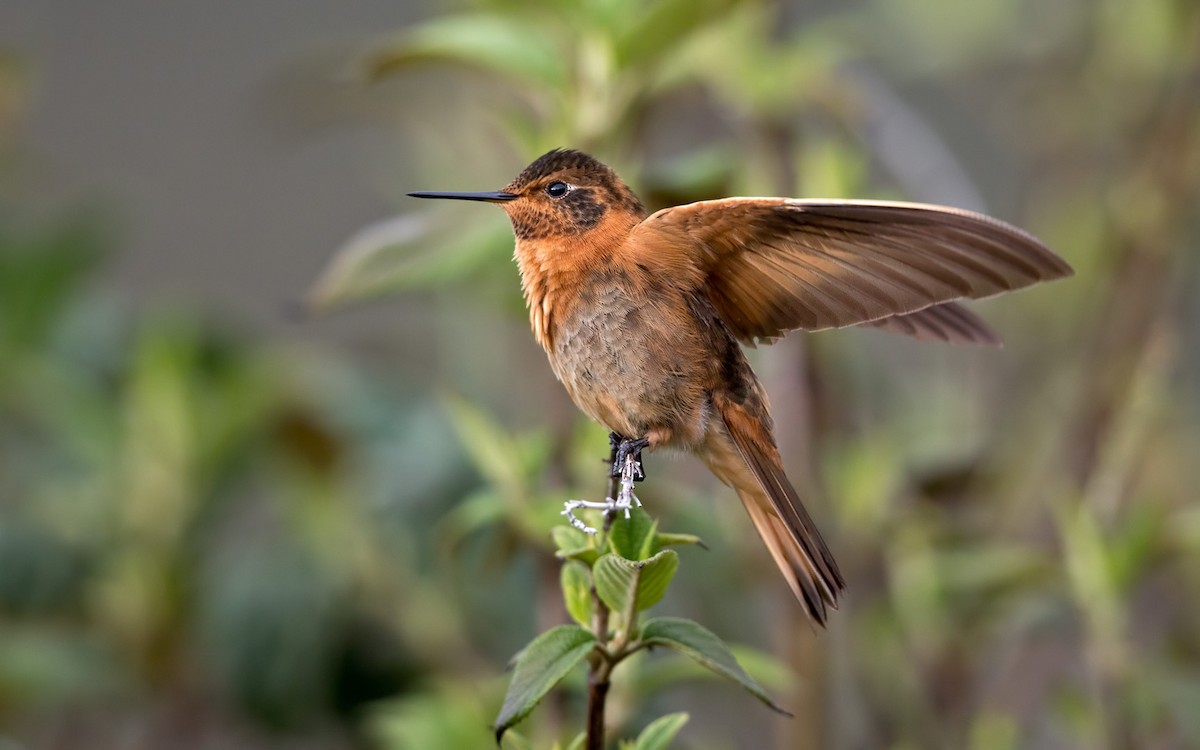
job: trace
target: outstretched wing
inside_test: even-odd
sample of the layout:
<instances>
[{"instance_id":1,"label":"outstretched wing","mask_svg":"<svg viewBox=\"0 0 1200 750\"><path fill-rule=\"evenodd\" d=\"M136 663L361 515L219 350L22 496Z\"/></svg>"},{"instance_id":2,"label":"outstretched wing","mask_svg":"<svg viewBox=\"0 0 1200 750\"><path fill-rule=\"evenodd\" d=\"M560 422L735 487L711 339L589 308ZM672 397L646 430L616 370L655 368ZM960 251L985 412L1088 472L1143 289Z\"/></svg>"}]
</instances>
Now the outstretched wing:
<instances>
[{"instance_id":1,"label":"outstretched wing","mask_svg":"<svg viewBox=\"0 0 1200 750\"><path fill-rule=\"evenodd\" d=\"M920 340L972 344L997 347L1003 345L1003 340L987 323L963 306L953 301L931 306L913 313L882 318L862 324L890 332L908 335Z\"/></svg>"},{"instance_id":2,"label":"outstretched wing","mask_svg":"<svg viewBox=\"0 0 1200 750\"><path fill-rule=\"evenodd\" d=\"M953 208L899 202L798 200L782 198L731 198L690 204L661 210L638 225L631 245L652 264L657 253L687 265L691 283L708 295L733 333L745 343L770 341L793 329L818 330L871 323L919 312L952 300L982 298L1072 274L1072 268L1030 234L984 215ZM935 338L964 325L977 328L978 319L961 308L947 308L916 317L877 325L890 330ZM966 339L978 338L983 334L967 332Z\"/></svg>"}]
</instances>

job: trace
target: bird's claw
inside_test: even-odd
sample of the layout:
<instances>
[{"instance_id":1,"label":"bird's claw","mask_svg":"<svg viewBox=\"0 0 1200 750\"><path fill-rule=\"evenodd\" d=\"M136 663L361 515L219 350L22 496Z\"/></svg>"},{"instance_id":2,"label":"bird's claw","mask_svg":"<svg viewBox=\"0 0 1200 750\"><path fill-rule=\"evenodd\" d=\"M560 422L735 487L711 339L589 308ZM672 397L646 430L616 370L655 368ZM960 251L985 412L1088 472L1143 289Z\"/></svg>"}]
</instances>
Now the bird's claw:
<instances>
[{"instance_id":1,"label":"bird's claw","mask_svg":"<svg viewBox=\"0 0 1200 750\"><path fill-rule=\"evenodd\" d=\"M641 451L650 445L649 439L645 437L634 439L625 438L615 433L610 433L610 443L615 449L611 476L624 476L624 471L630 466L634 467L631 481L638 482L645 480L645 473L642 466L641 457Z\"/></svg>"},{"instance_id":2,"label":"bird's claw","mask_svg":"<svg viewBox=\"0 0 1200 750\"><path fill-rule=\"evenodd\" d=\"M569 500L564 503L564 509L560 514L566 516L571 525L589 535L596 535L597 529L586 524L575 515L574 511L581 508L600 509L606 512L610 507L611 502L593 502L581 500Z\"/></svg>"},{"instance_id":3,"label":"bird's claw","mask_svg":"<svg viewBox=\"0 0 1200 750\"><path fill-rule=\"evenodd\" d=\"M566 501L561 515L566 516L571 525L587 534L593 535L597 533L597 529L588 525L576 516L574 511L582 508L600 510L607 516L618 511L624 511L624 517L629 520L631 510L634 506L642 508L642 504L634 492L634 484L640 477L644 477L640 463L633 453L626 453L619 468L620 486L616 498L608 498L603 502L596 502L581 500L572 500Z\"/></svg>"},{"instance_id":4,"label":"bird's claw","mask_svg":"<svg viewBox=\"0 0 1200 750\"><path fill-rule=\"evenodd\" d=\"M635 482L644 478L644 472L641 467L641 463L634 453L627 453L624 457L620 471L620 487L616 499L613 503L613 510L623 510L625 518L629 520L631 508L635 505L640 508L642 504L634 492Z\"/></svg>"}]
</instances>

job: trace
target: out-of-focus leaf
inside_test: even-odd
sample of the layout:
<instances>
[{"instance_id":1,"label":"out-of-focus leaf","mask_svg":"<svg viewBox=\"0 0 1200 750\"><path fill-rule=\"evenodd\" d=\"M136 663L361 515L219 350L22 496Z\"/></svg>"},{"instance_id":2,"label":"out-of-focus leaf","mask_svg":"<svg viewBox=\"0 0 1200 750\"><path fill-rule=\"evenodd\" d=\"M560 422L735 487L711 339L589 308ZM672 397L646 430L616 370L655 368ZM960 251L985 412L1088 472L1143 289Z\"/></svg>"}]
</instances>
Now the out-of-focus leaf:
<instances>
[{"instance_id":1,"label":"out-of-focus leaf","mask_svg":"<svg viewBox=\"0 0 1200 750\"><path fill-rule=\"evenodd\" d=\"M428 215L406 215L373 224L361 230L335 251L331 260L308 293L306 304L312 310L319 312L409 289L434 286L462 279L490 261L507 263L512 240L507 226L500 222L458 223L452 225Z\"/></svg>"},{"instance_id":2,"label":"out-of-focus leaf","mask_svg":"<svg viewBox=\"0 0 1200 750\"><path fill-rule=\"evenodd\" d=\"M441 683L434 688L420 693L374 704L368 710L368 724L372 746L385 750L409 750L413 748L446 748L450 750L483 747L488 744L487 729L487 711L477 683L467 684Z\"/></svg>"},{"instance_id":3,"label":"out-of-focus leaf","mask_svg":"<svg viewBox=\"0 0 1200 750\"><path fill-rule=\"evenodd\" d=\"M1179 510L1171 515L1168 531L1174 543L1183 547L1188 554L1200 554L1200 507L1192 507Z\"/></svg>"},{"instance_id":4,"label":"out-of-focus leaf","mask_svg":"<svg viewBox=\"0 0 1200 750\"><path fill-rule=\"evenodd\" d=\"M628 12L624 16L633 21L618 41L616 50L619 63L624 68L645 72L663 58L671 55L690 34L709 29L719 29L726 20L728 10L736 8L738 3L733 0L664 0L639 7L637 12Z\"/></svg>"},{"instance_id":5,"label":"out-of-focus leaf","mask_svg":"<svg viewBox=\"0 0 1200 750\"><path fill-rule=\"evenodd\" d=\"M727 196L732 189L737 158L727 145L719 145L692 151L669 161L643 177L643 196L650 205L672 205Z\"/></svg>"},{"instance_id":6,"label":"out-of-focus leaf","mask_svg":"<svg viewBox=\"0 0 1200 750\"><path fill-rule=\"evenodd\" d=\"M1114 581L1119 591L1125 592L1136 582L1140 580L1146 567L1161 548L1158 544L1163 518L1160 509L1142 506L1136 506L1129 509L1126 520L1118 536L1110 545L1109 556L1113 571Z\"/></svg>"},{"instance_id":7,"label":"out-of-focus leaf","mask_svg":"<svg viewBox=\"0 0 1200 750\"><path fill-rule=\"evenodd\" d=\"M309 306L318 310L330 308L342 302L368 297L379 293L384 286L382 279L396 276L395 271L389 269L410 259L404 257L412 254L410 246L422 242L430 242L438 226L432 215L406 215L377 222L361 229L338 248L309 293Z\"/></svg>"},{"instance_id":8,"label":"out-of-focus leaf","mask_svg":"<svg viewBox=\"0 0 1200 750\"><path fill-rule=\"evenodd\" d=\"M678 712L661 717L652 722L640 733L634 746L634 750L667 750L671 742L689 719L689 715L685 712Z\"/></svg>"},{"instance_id":9,"label":"out-of-focus leaf","mask_svg":"<svg viewBox=\"0 0 1200 750\"><path fill-rule=\"evenodd\" d=\"M11 523L0 516L0 610L9 614L50 613L56 610L65 610L76 603L85 581L86 558L76 549L37 525Z\"/></svg>"},{"instance_id":10,"label":"out-of-focus leaf","mask_svg":"<svg viewBox=\"0 0 1200 750\"><path fill-rule=\"evenodd\" d=\"M990 711L984 711L974 721L971 726L969 745L970 750L1012 750L1018 746L1017 742L1018 736L1017 725L1011 717Z\"/></svg>"},{"instance_id":11,"label":"out-of-focus leaf","mask_svg":"<svg viewBox=\"0 0 1200 750\"><path fill-rule=\"evenodd\" d=\"M613 554L604 555L596 563L593 569L593 577L597 593L610 608L624 613L632 602L636 611L644 610L661 600L678 567L678 556L673 550L665 550L644 561L632 561Z\"/></svg>"},{"instance_id":12,"label":"out-of-focus leaf","mask_svg":"<svg viewBox=\"0 0 1200 750\"><path fill-rule=\"evenodd\" d=\"M1033 550L1023 547L994 545L965 551L945 554L939 557L939 567L944 573L944 584L951 589L956 589L959 593L985 591L1008 585L1014 582L1030 577L1046 567L1046 560Z\"/></svg>"},{"instance_id":13,"label":"out-of-focus leaf","mask_svg":"<svg viewBox=\"0 0 1200 750\"><path fill-rule=\"evenodd\" d=\"M695 535L689 534L662 532L656 532L654 539L657 547L660 548L668 546L687 545L697 545L704 549L708 549L701 538Z\"/></svg>"},{"instance_id":14,"label":"out-of-focus leaf","mask_svg":"<svg viewBox=\"0 0 1200 750\"><path fill-rule=\"evenodd\" d=\"M694 30L670 56L664 56L652 86L668 88L690 80L699 80L728 107L753 117L782 117L813 97L836 64L836 48L826 41L829 37L818 33L810 33L787 41L769 39L775 32L776 19L774 9L762 3L738 3L722 16L719 23L705 25Z\"/></svg>"},{"instance_id":15,"label":"out-of-focus leaf","mask_svg":"<svg viewBox=\"0 0 1200 750\"><path fill-rule=\"evenodd\" d=\"M805 148L799 162L799 194L804 195L816 195L834 197L851 197L856 186L862 184L868 168L868 160L863 154L861 148L843 138L830 135L824 138L814 139L813 143ZM876 483L889 477L886 473L875 472L864 479ZM881 456L875 456L865 452L860 452L854 455L861 460L878 460ZM874 447L868 442L867 448Z\"/></svg>"},{"instance_id":16,"label":"out-of-focus leaf","mask_svg":"<svg viewBox=\"0 0 1200 750\"><path fill-rule=\"evenodd\" d=\"M509 77L523 83L554 90L562 88L568 79L569 69L563 64L564 56L555 43L558 36L536 27L530 19L509 18L498 14L479 14L436 18L408 30L393 42L380 46L365 61L367 75L376 78L391 74L417 63L440 62L475 67L489 73Z\"/></svg>"},{"instance_id":17,"label":"out-of-focus leaf","mask_svg":"<svg viewBox=\"0 0 1200 750\"><path fill-rule=\"evenodd\" d=\"M888 32L874 35L871 43L887 51L897 68L923 69L928 73L939 69L960 71L991 59L1012 43L1014 28L1030 22L1025 6L1003 3L967 7L958 5L937 8L920 0L900 0L877 4L880 29L887 28ZM936 44L931 43L929 28L955 28L954 35L938 35ZM1031 4L1028 9L1035 9L1040 4ZM920 49L922 54L912 54L915 49Z\"/></svg>"},{"instance_id":18,"label":"out-of-focus leaf","mask_svg":"<svg viewBox=\"0 0 1200 750\"><path fill-rule=\"evenodd\" d=\"M1111 665L1123 662L1125 649L1122 635L1123 619L1118 590L1102 529L1093 508L1084 504L1079 504L1071 508L1060 508L1057 515L1063 543L1063 551L1071 592L1088 623L1091 636L1100 656Z\"/></svg>"},{"instance_id":19,"label":"out-of-focus leaf","mask_svg":"<svg viewBox=\"0 0 1200 750\"><path fill-rule=\"evenodd\" d=\"M894 446L881 436L874 436L831 448L828 473L832 496L838 497L839 501L832 510L836 511L841 525L848 530L865 533L874 532L887 522L891 508L890 499L894 494L893 487L898 480L899 461Z\"/></svg>"},{"instance_id":20,"label":"out-of-focus leaf","mask_svg":"<svg viewBox=\"0 0 1200 750\"><path fill-rule=\"evenodd\" d=\"M1195 708L1200 705L1200 686L1189 669L1185 672L1167 679L1157 681L1169 710L1175 717L1177 722L1186 729L1187 736L1194 739L1200 738L1200 715Z\"/></svg>"},{"instance_id":21,"label":"out-of-focus leaf","mask_svg":"<svg viewBox=\"0 0 1200 750\"><path fill-rule=\"evenodd\" d=\"M521 471L527 476L538 476L544 472L553 451L553 441L547 431L543 429L533 428L515 436L518 453L521 457Z\"/></svg>"},{"instance_id":22,"label":"out-of-focus leaf","mask_svg":"<svg viewBox=\"0 0 1200 750\"><path fill-rule=\"evenodd\" d=\"M515 731L508 731L501 740L500 747L504 750L533 750L532 742L527 738Z\"/></svg>"},{"instance_id":23,"label":"out-of-focus leaf","mask_svg":"<svg viewBox=\"0 0 1200 750\"><path fill-rule=\"evenodd\" d=\"M584 748L586 740L586 733L579 733L563 750L581 750Z\"/></svg>"},{"instance_id":24,"label":"out-of-focus leaf","mask_svg":"<svg viewBox=\"0 0 1200 750\"><path fill-rule=\"evenodd\" d=\"M457 397L446 397L445 402L453 426L473 462L487 481L507 496L524 495L525 481L521 471L522 464L521 455L515 439L483 411Z\"/></svg>"},{"instance_id":25,"label":"out-of-focus leaf","mask_svg":"<svg viewBox=\"0 0 1200 750\"><path fill-rule=\"evenodd\" d=\"M203 638L211 658L209 667L238 699L242 706L261 718L287 724L311 713L326 699L326 669L345 602L330 575L323 575L317 560L301 548L257 545L208 573L207 598L199 608L204 618ZM145 566L148 561L140 560L134 565Z\"/></svg>"},{"instance_id":26,"label":"out-of-focus leaf","mask_svg":"<svg viewBox=\"0 0 1200 750\"><path fill-rule=\"evenodd\" d=\"M1094 711L1090 697L1086 693L1083 685L1069 684L1056 694L1050 708L1074 746L1087 748L1102 747L1105 743L1104 718Z\"/></svg>"},{"instance_id":27,"label":"out-of-focus leaf","mask_svg":"<svg viewBox=\"0 0 1200 750\"><path fill-rule=\"evenodd\" d=\"M713 633L694 621L681 618L664 617L651 619L644 623L640 635L641 640L671 648L687 656L708 669L739 684L769 707L778 712L790 716L789 712L779 706L770 698L762 687L748 675L738 663L727 645Z\"/></svg>"},{"instance_id":28,"label":"out-of-focus leaf","mask_svg":"<svg viewBox=\"0 0 1200 750\"><path fill-rule=\"evenodd\" d=\"M1180 14L1177 7L1167 2L1147 2L1120 9L1105 5L1105 11L1100 13L1099 42L1103 45L1104 53L1098 55L1098 63L1109 68L1107 74L1133 78L1154 79L1173 66L1172 56L1180 54L1186 35L1180 34Z\"/></svg>"},{"instance_id":29,"label":"out-of-focus leaf","mask_svg":"<svg viewBox=\"0 0 1200 750\"><path fill-rule=\"evenodd\" d=\"M562 505L561 495L553 495L533 493L527 502L514 506L514 513L510 515L510 522L531 542L547 549L553 549L547 542L547 538L554 527L560 524L562 517L561 509ZM573 558L589 563L587 552L583 551L581 555ZM568 558L556 552L556 556L563 560Z\"/></svg>"},{"instance_id":30,"label":"out-of-focus leaf","mask_svg":"<svg viewBox=\"0 0 1200 750\"><path fill-rule=\"evenodd\" d=\"M443 518L440 524L443 532L443 544L452 549L471 533L500 521L505 517L506 506L502 498L494 491L486 488L457 503Z\"/></svg>"},{"instance_id":31,"label":"out-of-focus leaf","mask_svg":"<svg viewBox=\"0 0 1200 750\"><path fill-rule=\"evenodd\" d=\"M46 333L51 323L70 302L70 295L80 287L101 256L102 229L96 221L83 217L46 233L27 239L0 235L0 345L31 345Z\"/></svg>"},{"instance_id":32,"label":"out-of-focus leaf","mask_svg":"<svg viewBox=\"0 0 1200 750\"><path fill-rule=\"evenodd\" d=\"M945 633L947 616L943 578L944 572L939 566L931 525L922 519L915 518L909 523L900 527L887 539L886 550L891 598L899 620L906 628L913 639L923 644L937 642Z\"/></svg>"},{"instance_id":33,"label":"out-of-focus leaf","mask_svg":"<svg viewBox=\"0 0 1200 750\"><path fill-rule=\"evenodd\" d=\"M560 580L566 609L573 619L585 628L591 627L592 616L591 577L589 570L583 563L568 559L561 568Z\"/></svg>"},{"instance_id":34,"label":"out-of-focus leaf","mask_svg":"<svg viewBox=\"0 0 1200 750\"><path fill-rule=\"evenodd\" d=\"M98 643L84 635L72 635L49 628L26 632L9 626L0 640L0 685L13 700L13 705L19 706L21 698L49 701L60 700L66 702L77 700L90 694L102 694L119 689L130 676L125 672L131 666L116 659Z\"/></svg>"},{"instance_id":35,"label":"out-of-focus leaf","mask_svg":"<svg viewBox=\"0 0 1200 750\"><path fill-rule=\"evenodd\" d=\"M588 654L595 644L595 638L589 631L576 625L563 625L551 629L538 636L520 653L516 660L511 681L502 706L494 724L495 735L499 742L506 730L524 718L550 690Z\"/></svg>"}]
</instances>

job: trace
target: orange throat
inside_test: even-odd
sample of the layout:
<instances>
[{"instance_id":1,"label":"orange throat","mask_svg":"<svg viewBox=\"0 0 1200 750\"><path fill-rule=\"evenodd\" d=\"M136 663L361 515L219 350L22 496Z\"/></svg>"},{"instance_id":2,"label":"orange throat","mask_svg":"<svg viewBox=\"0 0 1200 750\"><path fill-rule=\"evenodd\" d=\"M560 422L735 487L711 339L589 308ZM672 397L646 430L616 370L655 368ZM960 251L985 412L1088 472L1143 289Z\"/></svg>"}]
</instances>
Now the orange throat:
<instances>
[{"instance_id":1,"label":"orange throat","mask_svg":"<svg viewBox=\"0 0 1200 750\"><path fill-rule=\"evenodd\" d=\"M555 331L556 313L573 304L582 285L604 266L619 262L623 245L633 227L637 225L638 218L614 213L604 219L598 227L584 235L518 239L514 251L514 257L519 269L523 294L529 310L531 328L538 343L550 354L553 350Z\"/></svg>"}]
</instances>

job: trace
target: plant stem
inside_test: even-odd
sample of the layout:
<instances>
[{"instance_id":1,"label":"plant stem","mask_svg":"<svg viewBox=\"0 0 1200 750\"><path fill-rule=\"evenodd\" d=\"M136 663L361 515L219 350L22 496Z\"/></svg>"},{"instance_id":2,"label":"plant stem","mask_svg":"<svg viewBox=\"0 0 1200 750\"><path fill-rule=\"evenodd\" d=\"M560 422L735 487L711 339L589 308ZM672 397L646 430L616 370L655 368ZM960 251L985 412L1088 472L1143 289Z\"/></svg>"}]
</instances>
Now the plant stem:
<instances>
[{"instance_id":1,"label":"plant stem","mask_svg":"<svg viewBox=\"0 0 1200 750\"><path fill-rule=\"evenodd\" d=\"M607 650L595 649L589 659L588 680L588 712L586 728L586 750L603 750L605 735L604 727L606 698L610 683L611 657ZM594 631L598 642L607 645L607 633L609 617L609 610L596 593L593 586L592 595L595 606Z\"/></svg>"},{"instance_id":2,"label":"plant stem","mask_svg":"<svg viewBox=\"0 0 1200 750\"><path fill-rule=\"evenodd\" d=\"M610 684L609 677L609 663L599 658L589 671L588 680L588 715L586 733L586 750L603 750L605 741L605 703Z\"/></svg>"},{"instance_id":3,"label":"plant stem","mask_svg":"<svg viewBox=\"0 0 1200 750\"><path fill-rule=\"evenodd\" d=\"M608 650L595 649L589 659L588 682L588 712L586 730L586 750L603 750L605 743L605 705L610 682L609 678L613 664ZM593 586L591 593L595 610L593 629L597 642L608 646L609 610ZM615 497L618 490L618 478L611 475L611 467L615 465L617 448L613 445L610 453L608 486L606 497ZM606 539L615 519L615 513L605 513L602 533Z\"/></svg>"}]
</instances>

